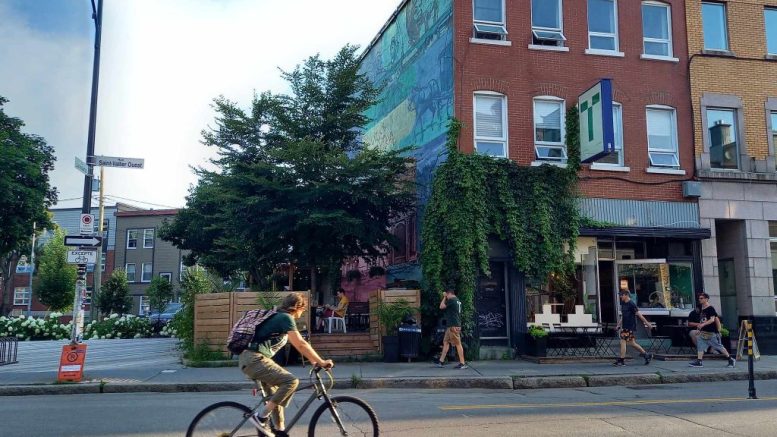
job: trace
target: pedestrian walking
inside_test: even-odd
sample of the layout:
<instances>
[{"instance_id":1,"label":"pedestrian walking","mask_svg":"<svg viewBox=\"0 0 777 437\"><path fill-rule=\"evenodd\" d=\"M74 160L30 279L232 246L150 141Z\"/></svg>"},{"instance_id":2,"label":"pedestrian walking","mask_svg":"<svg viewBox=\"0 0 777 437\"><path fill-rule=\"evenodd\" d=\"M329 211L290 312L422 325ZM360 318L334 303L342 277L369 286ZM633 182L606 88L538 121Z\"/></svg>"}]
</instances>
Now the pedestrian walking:
<instances>
[{"instance_id":1,"label":"pedestrian walking","mask_svg":"<svg viewBox=\"0 0 777 437\"><path fill-rule=\"evenodd\" d=\"M621 304L621 317L616 328L620 330L620 355L613 364L615 366L625 366L626 349L628 345L637 350L644 359L644 364L648 365L651 361L653 357L653 353L647 353L636 341L636 321L638 317L643 323L646 329L650 329L649 321L642 315L637 306L631 298L631 294L629 290L624 288L623 285L619 293Z\"/></svg>"},{"instance_id":2,"label":"pedestrian walking","mask_svg":"<svg viewBox=\"0 0 777 437\"><path fill-rule=\"evenodd\" d=\"M457 297L456 292L452 287L448 287L444 293L439 308L444 311L444 315L446 322L446 330L444 335L442 352L436 367L443 367L451 343L456 350L459 361L459 364L454 368L459 369L465 369L468 367L464 358L464 350L461 341L461 303Z\"/></svg>"},{"instance_id":3,"label":"pedestrian walking","mask_svg":"<svg viewBox=\"0 0 777 437\"><path fill-rule=\"evenodd\" d=\"M697 358L688 364L692 367L703 367L702 359L705 351L710 348L723 354L728 360L727 367L731 368L735 367L736 361L720 342L719 327L719 317L714 307L709 304L709 295L706 293L702 293L697 297L701 306L701 316L698 328L700 332L697 338Z\"/></svg>"},{"instance_id":4,"label":"pedestrian walking","mask_svg":"<svg viewBox=\"0 0 777 437\"><path fill-rule=\"evenodd\" d=\"M695 348L697 345L697 339L700 334L699 326L701 322L701 304L697 304L697 306L689 313L687 325L690 329L689 336Z\"/></svg>"}]
</instances>

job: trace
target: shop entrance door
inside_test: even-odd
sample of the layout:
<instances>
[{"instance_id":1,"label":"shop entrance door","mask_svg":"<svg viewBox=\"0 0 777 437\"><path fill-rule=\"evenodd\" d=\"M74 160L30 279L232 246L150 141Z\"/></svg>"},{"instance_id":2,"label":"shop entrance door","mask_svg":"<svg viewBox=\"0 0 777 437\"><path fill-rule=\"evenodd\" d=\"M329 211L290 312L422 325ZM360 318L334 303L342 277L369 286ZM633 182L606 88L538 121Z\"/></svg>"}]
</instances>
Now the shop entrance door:
<instances>
[{"instance_id":1,"label":"shop entrance door","mask_svg":"<svg viewBox=\"0 0 777 437\"><path fill-rule=\"evenodd\" d=\"M732 331L736 331L738 327L737 324L738 321L736 315L738 315L735 273L734 259L718 259L719 278L721 305L721 320L726 327Z\"/></svg>"},{"instance_id":2,"label":"shop entrance door","mask_svg":"<svg viewBox=\"0 0 777 437\"><path fill-rule=\"evenodd\" d=\"M480 276L478 283L477 292L475 298L475 308L477 312L479 336L481 340L495 339L508 339L509 333L508 322L509 318L507 303L507 279L508 267L506 261L489 261L490 276Z\"/></svg>"}]
</instances>

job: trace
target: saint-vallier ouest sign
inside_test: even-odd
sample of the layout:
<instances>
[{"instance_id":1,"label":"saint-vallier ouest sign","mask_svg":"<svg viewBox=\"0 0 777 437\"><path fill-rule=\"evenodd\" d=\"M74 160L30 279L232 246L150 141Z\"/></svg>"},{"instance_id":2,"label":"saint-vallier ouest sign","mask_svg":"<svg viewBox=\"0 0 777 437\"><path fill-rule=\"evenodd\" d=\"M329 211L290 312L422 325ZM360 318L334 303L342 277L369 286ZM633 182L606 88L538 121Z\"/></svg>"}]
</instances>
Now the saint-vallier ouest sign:
<instances>
[{"instance_id":1,"label":"saint-vallier ouest sign","mask_svg":"<svg viewBox=\"0 0 777 437\"><path fill-rule=\"evenodd\" d=\"M94 156L93 165L97 166L112 167L123 168L140 169L144 169L144 159L136 158L115 157L105 156Z\"/></svg>"}]
</instances>

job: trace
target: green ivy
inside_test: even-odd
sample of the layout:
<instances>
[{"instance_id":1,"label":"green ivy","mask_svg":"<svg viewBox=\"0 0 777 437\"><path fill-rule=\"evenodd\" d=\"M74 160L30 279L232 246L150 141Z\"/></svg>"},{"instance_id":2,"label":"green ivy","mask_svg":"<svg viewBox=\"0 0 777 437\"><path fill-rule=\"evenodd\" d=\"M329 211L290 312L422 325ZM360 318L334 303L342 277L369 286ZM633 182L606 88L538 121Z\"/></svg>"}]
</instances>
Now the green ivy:
<instances>
[{"instance_id":1,"label":"green ivy","mask_svg":"<svg viewBox=\"0 0 777 437\"><path fill-rule=\"evenodd\" d=\"M446 146L448 159L437 169L433 179L431 196L425 210L421 235L423 243L421 261L426 286L424 290L424 309L432 310L437 307L444 286L454 286L462 303L462 321L468 356L477 357L480 345L475 335L476 322L474 298L477 276L489 273L488 241L491 236L507 242L512 252L515 267L529 277L545 282L551 274L566 275L574 272L574 251L580 223L576 188L579 165L579 134L577 108L572 108L567 115L567 138L569 161L566 168L549 165L523 167L510 160L493 158L481 155L459 153L457 145L462 123L454 119L450 123Z\"/></svg>"}]
</instances>

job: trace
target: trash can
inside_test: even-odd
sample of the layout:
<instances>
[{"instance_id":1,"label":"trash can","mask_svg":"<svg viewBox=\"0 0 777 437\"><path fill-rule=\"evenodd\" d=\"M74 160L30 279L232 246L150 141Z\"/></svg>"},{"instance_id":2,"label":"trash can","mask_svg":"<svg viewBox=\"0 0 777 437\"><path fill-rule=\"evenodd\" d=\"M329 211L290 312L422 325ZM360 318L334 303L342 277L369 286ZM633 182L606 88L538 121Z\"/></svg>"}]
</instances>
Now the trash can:
<instances>
[{"instance_id":1,"label":"trash can","mask_svg":"<svg viewBox=\"0 0 777 437\"><path fill-rule=\"evenodd\" d=\"M399 327L399 338L400 356L407 358L409 363L411 358L417 358L420 351L421 327L409 324L404 324Z\"/></svg>"}]
</instances>

